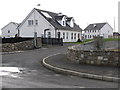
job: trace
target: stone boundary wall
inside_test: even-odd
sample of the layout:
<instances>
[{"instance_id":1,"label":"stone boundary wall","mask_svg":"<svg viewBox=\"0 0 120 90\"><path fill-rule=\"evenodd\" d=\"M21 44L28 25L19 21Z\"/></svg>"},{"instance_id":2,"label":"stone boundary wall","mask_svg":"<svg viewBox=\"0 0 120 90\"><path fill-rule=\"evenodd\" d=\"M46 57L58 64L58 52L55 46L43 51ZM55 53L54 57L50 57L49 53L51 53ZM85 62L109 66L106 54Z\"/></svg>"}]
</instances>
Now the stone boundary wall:
<instances>
[{"instance_id":1,"label":"stone boundary wall","mask_svg":"<svg viewBox=\"0 0 120 90\"><path fill-rule=\"evenodd\" d=\"M119 55L120 51L112 51L98 50L80 50L79 48L79 51L76 47L78 46L73 46L68 48L68 52L67 56L68 60L69 60L76 63L81 63L95 65L100 65L115 66L119 66L119 62L118 58L119 60Z\"/></svg>"},{"instance_id":2,"label":"stone boundary wall","mask_svg":"<svg viewBox=\"0 0 120 90\"><path fill-rule=\"evenodd\" d=\"M26 41L15 43L8 43L2 44L2 48L1 46L2 50L1 48L2 52L6 52L17 51L26 50L30 50L35 48L34 41L34 39ZM37 41L36 45L36 49L37 48L41 47L42 43L41 45L41 38L37 38L36 41Z\"/></svg>"}]
</instances>

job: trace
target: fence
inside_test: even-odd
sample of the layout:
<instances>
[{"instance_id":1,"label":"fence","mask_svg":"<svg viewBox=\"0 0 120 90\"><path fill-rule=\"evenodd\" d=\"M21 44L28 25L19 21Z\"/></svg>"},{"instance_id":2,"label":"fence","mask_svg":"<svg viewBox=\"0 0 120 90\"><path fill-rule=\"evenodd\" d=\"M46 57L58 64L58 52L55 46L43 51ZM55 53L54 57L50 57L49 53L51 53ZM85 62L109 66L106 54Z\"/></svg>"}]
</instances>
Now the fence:
<instances>
[{"instance_id":1,"label":"fence","mask_svg":"<svg viewBox=\"0 0 120 90\"><path fill-rule=\"evenodd\" d=\"M49 45L47 44L52 45L59 45L63 46L63 39L61 38L42 38L42 44L44 44Z\"/></svg>"},{"instance_id":2,"label":"fence","mask_svg":"<svg viewBox=\"0 0 120 90\"><path fill-rule=\"evenodd\" d=\"M2 43L15 43L25 41L30 40L35 38L24 38L18 37L16 38L2 38Z\"/></svg>"},{"instance_id":3,"label":"fence","mask_svg":"<svg viewBox=\"0 0 120 90\"><path fill-rule=\"evenodd\" d=\"M61 38L41 38L41 44L52 45L59 45L63 46L63 39ZM26 38L19 37L15 38L2 38L2 41L0 43L2 42L3 43L14 43L26 41L35 39L33 38L29 38L31 37ZM40 42L38 39L37 42Z\"/></svg>"}]
</instances>

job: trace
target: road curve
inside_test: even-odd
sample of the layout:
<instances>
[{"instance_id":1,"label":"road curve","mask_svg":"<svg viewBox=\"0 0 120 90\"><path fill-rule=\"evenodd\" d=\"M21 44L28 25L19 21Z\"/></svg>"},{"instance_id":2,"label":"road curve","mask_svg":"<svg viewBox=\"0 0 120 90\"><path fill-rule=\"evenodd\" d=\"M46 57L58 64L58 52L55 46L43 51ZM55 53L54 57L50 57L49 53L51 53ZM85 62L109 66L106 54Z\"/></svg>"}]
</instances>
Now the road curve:
<instances>
[{"instance_id":1,"label":"road curve","mask_svg":"<svg viewBox=\"0 0 120 90\"><path fill-rule=\"evenodd\" d=\"M8 77L6 76L2 77L2 87L9 88L102 88L116 88L118 87L118 83L108 82L96 80L87 79L73 76L70 76L59 74L49 70L42 66L41 62L44 57L58 53L66 53L67 51L67 47L74 44L66 44L63 46L48 48L43 48L34 50L30 50L19 53L9 54L4 54L2 57L2 62L3 66L8 66L15 67L24 68L22 72L24 73L17 74L21 77L19 78L14 78Z\"/></svg>"}]
</instances>

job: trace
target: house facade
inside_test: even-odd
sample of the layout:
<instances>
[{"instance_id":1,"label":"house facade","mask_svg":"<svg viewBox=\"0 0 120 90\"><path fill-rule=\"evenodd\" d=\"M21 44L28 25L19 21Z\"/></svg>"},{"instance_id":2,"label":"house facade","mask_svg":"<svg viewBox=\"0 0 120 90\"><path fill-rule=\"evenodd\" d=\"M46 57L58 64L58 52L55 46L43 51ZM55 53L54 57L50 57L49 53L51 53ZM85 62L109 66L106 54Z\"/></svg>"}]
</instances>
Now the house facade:
<instances>
[{"instance_id":1,"label":"house facade","mask_svg":"<svg viewBox=\"0 0 120 90\"><path fill-rule=\"evenodd\" d=\"M106 22L104 23L96 23L88 25L84 30L84 39L92 39L97 36L102 36L104 38L108 38L113 36L113 28Z\"/></svg>"},{"instance_id":2,"label":"house facade","mask_svg":"<svg viewBox=\"0 0 120 90\"><path fill-rule=\"evenodd\" d=\"M79 39L81 39L82 29L74 22L74 18L73 17L69 17L60 13L55 13L47 11L34 8L22 22L20 26L19 24L18 30L19 32L19 36L22 37L32 37L37 36L37 37L54 38L63 38L63 42L75 42Z\"/></svg>"},{"instance_id":3,"label":"house facade","mask_svg":"<svg viewBox=\"0 0 120 90\"><path fill-rule=\"evenodd\" d=\"M5 26L1 29L2 31L2 37L8 38L13 37L15 37L16 34L18 34L18 29L17 28L19 24L14 22L11 22Z\"/></svg>"}]
</instances>

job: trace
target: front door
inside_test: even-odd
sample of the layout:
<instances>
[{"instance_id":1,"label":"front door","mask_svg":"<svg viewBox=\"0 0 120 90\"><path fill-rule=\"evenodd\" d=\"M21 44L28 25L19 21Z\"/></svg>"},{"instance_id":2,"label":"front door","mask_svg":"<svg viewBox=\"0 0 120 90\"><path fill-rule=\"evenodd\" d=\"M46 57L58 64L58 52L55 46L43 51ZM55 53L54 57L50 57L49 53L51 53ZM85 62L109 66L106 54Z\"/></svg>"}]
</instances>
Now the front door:
<instances>
[{"instance_id":1,"label":"front door","mask_svg":"<svg viewBox=\"0 0 120 90\"><path fill-rule=\"evenodd\" d=\"M58 38L60 38L60 32L58 32Z\"/></svg>"}]
</instances>

